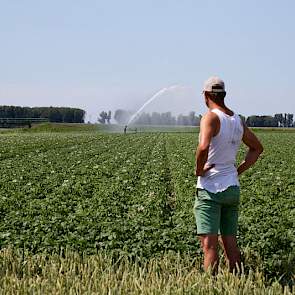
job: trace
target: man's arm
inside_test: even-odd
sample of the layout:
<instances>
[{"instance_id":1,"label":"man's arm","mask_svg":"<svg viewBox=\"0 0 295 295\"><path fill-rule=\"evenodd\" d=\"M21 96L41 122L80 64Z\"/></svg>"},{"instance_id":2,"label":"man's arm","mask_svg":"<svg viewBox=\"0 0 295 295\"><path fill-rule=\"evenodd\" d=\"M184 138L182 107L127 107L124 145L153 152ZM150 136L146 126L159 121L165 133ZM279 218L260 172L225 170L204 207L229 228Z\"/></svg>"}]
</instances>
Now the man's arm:
<instances>
[{"instance_id":1,"label":"man's arm","mask_svg":"<svg viewBox=\"0 0 295 295\"><path fill-rule=\"evenodd\" d=\"M253 132L245 125L244 126L244 132L242 140L249 148L244 161L241 163L237 170L239 175L241 174L251 167L256 162L260 155L263 151L263 146Z\"/></svg>"},{"instance_id":2,"label":"man's arm","mask_svg":"<svg viewBox=\"0 0 295 295\"><path fill-rule=\"evenodd\" d=\"M209 112L202 118L200 126L200 139L196 152L196 170L195 172L196 176L202 176L209 170L214 166L205 167L208 158L208 154L210 143L212 138L215 134L218 127L219 121L219 120L216 114L211 112Z\"/></svg>"}]
</instances>

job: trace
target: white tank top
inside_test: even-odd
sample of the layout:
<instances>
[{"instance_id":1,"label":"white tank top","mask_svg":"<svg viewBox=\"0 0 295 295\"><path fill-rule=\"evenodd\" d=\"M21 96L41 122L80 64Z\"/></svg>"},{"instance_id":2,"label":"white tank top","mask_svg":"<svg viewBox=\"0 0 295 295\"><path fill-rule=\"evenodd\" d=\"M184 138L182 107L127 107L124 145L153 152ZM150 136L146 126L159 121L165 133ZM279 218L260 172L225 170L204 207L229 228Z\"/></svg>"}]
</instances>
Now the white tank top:
<instances>
[{"instance_id":1,"label":"white tank top","mask_svg":"<svg viewBox=\"0 0 295 295\"><path fill-rule=\"evenodd\" d=\"M214 164L215 166L211 169L202 177L198 177L197 188L205 189L213 193L224 191L230 186L239 186L238 173L235 165L236 163L236 156L242 140L244 129L240 118L236 113L232 116L226 114L218 109L213 109L212 111L219 117L220 123L220 129L218 134L212 138L209 148L208 159L206 164L210 165Z\"/></svg>"}]
</instances>

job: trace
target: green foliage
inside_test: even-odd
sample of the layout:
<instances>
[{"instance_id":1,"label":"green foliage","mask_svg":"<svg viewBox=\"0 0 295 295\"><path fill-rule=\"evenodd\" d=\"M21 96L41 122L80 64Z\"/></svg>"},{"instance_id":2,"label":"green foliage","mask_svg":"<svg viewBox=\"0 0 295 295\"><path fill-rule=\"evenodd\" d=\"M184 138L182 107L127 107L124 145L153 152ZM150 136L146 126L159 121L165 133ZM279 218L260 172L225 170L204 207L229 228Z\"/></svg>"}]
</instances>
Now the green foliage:
<instances>
[{"instance_id":1,"label":"green foliage","mask_svg":"<svg viewBox=\"0 0 295 295\"><path fill-rule=\"evenodd\" d=\"M264 116L266 115L260 116L249 116L246 121L247 126L252 127L294 127L293 116L294 118L293 114L287 113L289 114L284 113L286 114L276 114L273 116Z\"/></svg>"},{"instance_id":2,"label":"green foliage","mask_svg":"<svg viewBox=\"0 0 295 295\"><path fill-rule=\"evenodd\" d=\"M115 260L123 255L133 259L144 260L162 256L169 251L189 256L193 261L196 254L200 257L201 253L197 240L193 209L195 190L194 161L194 153L197 143L197 133L141 133L125 135L119 134L106 134L91 132L71 133L39 133L1 134L0 168L3 172L0 181L0 234L1 248L12 247L26 250L31 253L59 253L63 249L69 249L80 253L93 254L106 250ZM257 165L241 177L242 195L239 235L239 243L244 252L248 253L248 267L256 269L260 258L259 267L269 278L277 277L284 283L290 283L294 274L295 216L294 200L295 184L295 165L293 151L295 140L292 133L259 133L266 148L262 158ZM245 151L241 150L240 159Z\"/></svg>"},{"instance_id":3,"label":"green foliage","mask_svg":"<svg viewBox=\"0 0 295 295\"><path fill-rule=\"evenodd\" d=\"M106 124L106 123L110 124L111 116L111 111L108 111L108 113L104 111L102 111L99 115L98 122L102 124Z\"/></svg>"},{"instance_id":4,"label":"green foliage","mask_svg":"<svg viewBox=\"0 0 295 295\"><path fill-rule=\"evenodd\" d=\"M80 109L75 108L63 107L37 107L29 108L31 107L9 106L0 106L0 118L47 118L50 122L63 123L84 123L85 111Z\"/></svg>"}]
</instances>

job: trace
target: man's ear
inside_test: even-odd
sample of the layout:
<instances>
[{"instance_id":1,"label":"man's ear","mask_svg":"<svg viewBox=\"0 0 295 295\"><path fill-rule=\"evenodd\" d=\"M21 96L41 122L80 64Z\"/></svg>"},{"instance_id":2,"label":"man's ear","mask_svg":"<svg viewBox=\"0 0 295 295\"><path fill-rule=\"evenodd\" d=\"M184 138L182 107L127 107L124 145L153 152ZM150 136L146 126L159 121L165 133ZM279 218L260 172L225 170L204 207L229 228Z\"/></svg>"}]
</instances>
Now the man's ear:
<instances>
[{"instance_id":1,"label":"man's ear","mask_svg":"<svg viewBox=\"0 0 295 295\"><path fill-rule=\"evenodd\" d=\"M205 102L207 107L209 107L209 99L205 94Z\"/></svg>"},{"instance_id":2,"label":"man's ear","mask_svg":"<svg viewBox=\"0 0 295 295\"><path fill-rule=\"evenodd\" d=\"M210 93L206 92L204 94L206 99L208 100L212 97L210 97Z\"/></svg>"}]
</instances>

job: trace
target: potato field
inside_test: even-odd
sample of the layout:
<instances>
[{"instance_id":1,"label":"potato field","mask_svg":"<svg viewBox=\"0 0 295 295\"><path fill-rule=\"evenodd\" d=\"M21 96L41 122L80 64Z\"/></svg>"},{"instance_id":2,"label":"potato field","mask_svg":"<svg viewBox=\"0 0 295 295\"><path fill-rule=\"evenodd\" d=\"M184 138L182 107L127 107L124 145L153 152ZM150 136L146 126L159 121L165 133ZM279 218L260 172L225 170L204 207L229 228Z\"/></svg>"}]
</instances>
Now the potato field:
<instances>
[{"instance_id":1,"label":"potato field","mask_svg":"<svg viewBox=\"0 0 295 295\"><path fill-rule=\"evenodd\" d=\"M201 271L202 254L197 240L193 206L195 195L194 156L198 136L197 131L168 133L162 132L146 132L134 134L91 132L28 133L10 133L0 134L1 145L0 150L0 247L0 289L9 294L46 294L75 294L84 292L88 294L137 294L181 294L186 291L190 294L271 294L294 292L295 246L295 133L284 131L262 131L256 132L265 147L263 155L254 167L241 176L241 201L238 238L245 264L242 277L238 278L224 271L214 279ZM239 155L240 162L246 150L242 148Z\"/></svg>"}]
</instances>

